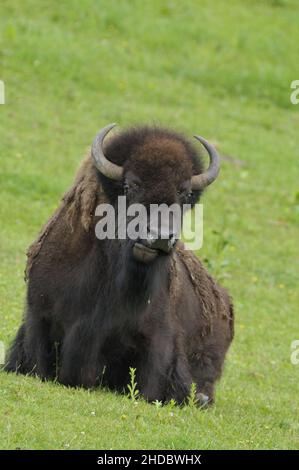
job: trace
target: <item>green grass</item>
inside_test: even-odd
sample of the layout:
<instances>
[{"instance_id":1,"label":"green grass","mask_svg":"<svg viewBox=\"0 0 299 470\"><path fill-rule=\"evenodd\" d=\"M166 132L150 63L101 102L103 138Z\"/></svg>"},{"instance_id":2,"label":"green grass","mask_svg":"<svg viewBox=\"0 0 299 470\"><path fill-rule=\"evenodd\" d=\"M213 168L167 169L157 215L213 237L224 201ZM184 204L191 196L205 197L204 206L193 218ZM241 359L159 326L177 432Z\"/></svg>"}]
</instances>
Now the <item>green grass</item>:
<instances>
[{"instance_id":1,"label":"green grass","mask_svg":"<svg viewBox=\"0 0 299 470\"><path fill-rule=\"evenodd\" d=\"M105 2L86 0L66 1L2 0L0 8L0 77L6 84L6 104L0 107L1 209L0 338L6 345L12 340L21 318L25 292L23 277L26 249L57 205L60 197L70 184L82 157L100 127L115 120L121 127L136 123L163 123L191 135L196 132L218 143L221 152L245 162L241 167L228 160L223 161L221 177L204 196L204 246L199 254L211 271L230 291L234 298L236 313L236 337L227 359L224 375L217 389L216 405L207 411L185 408L160 407L130 400L104 391L71 390L53 383L42 383L37 379L0 373L0 446L5 449L128 448L152 449L299 448L299 367L290 363L290 343L299 337L298 306L298 238L299 199L298 142L299 106L290 105L290 83L298 78L299 6L297 0L236 0L136 1L112 0Z\"/></svg>"}]
</instances>

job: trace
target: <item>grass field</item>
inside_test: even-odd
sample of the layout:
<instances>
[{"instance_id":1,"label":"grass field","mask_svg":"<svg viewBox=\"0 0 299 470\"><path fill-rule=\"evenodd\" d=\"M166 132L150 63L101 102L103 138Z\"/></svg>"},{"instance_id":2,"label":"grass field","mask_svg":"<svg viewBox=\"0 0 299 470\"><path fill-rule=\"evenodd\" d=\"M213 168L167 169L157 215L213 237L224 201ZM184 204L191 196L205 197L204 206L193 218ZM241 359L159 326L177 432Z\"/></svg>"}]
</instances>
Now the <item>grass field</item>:
<instances>
[{"instance_id":1,"label":"grass field","mask_svg":"<svg viewBox=\"0 0 299 470\"><path fill-rule=\"evenodd\" d=\"M102 449L227 449L299 448L299 366L290 364L291 342L299 337L298 285L299 195L298 145L299 107L290 103L290 83L299 77L299 5L297 0L168 1L80 0L70 1L2 0L0 7L0 79L5 82L6 104L0 106L1 215L0 338L7 346L12 339L21 318L25 292L23 277L26 249L57 205L60 198L71 182L82 157L100 126L116 121L121 127L134 123L162 123L191 135L196 132L217 143L221 152L228 156L223 162L221 177L204 195L204 245L199 254L211 271L230 291L234 299L236 314L236 337L227 359L224 375L218 386L215 406L205 412L192 408L162 407L134 401L103 391L92 392L68 389L53 383L42 383L37 379L0 373L0 447L6 449Z\"/></svg>"}]
</instances>

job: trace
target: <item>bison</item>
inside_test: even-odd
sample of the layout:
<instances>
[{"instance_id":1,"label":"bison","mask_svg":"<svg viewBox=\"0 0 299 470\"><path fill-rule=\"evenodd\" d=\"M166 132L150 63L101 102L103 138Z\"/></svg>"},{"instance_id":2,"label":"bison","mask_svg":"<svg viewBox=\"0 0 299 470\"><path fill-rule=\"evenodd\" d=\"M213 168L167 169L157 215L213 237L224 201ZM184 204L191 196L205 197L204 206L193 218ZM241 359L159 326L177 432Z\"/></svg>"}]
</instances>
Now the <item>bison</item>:
<instances>
[{"instance_id":1,"label":"bison","mask_svg":"<svg viewBox=\"0 0 299 470\"><path fill-rule=\"evenodd\" d=\"M8 355L4 370L34 375L46 380L56 380L64 385L91 388L103 386L124 393L129 382L129 368L136 368L136 379L140 393L146 400L166 402L173 399L182 405L190 393L191 384L195 384L198 404L213 403L215 382L220 378L225 356L233 337L233 307L228 293L216 283L193 252L187 251L174 233L169 232L165 238L159 231L156 239L98 239L94 233L98 219L95 215L96 207L107 202L117 209L118 196L125 196L128 204L141 203L147 207L151 204L195 204L206 186L215 180L219 171L219 157L214 147L201 137L195 136L208 151L210 162L208 169L204 171L202 158L195 147L181 134L159 127L134 127L105 138L114 125L108 125L100 131L79 170L72 187L64 196L60 205L29 249L25 277L28 284L26 308L23 320Z\"/></svg>"}]
</instances>

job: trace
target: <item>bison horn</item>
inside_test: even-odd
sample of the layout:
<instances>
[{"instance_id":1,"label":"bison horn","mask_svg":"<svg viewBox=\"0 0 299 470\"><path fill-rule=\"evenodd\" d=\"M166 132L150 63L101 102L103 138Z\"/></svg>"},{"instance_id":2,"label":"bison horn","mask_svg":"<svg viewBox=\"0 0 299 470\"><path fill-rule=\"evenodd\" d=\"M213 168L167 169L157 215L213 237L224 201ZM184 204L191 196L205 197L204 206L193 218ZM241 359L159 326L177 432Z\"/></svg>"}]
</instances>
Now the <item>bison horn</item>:
<instances>
[{"instance_id":1,"label":"bison horn","mask_svg":"<svg viewBox=\"0 0 299 470\"><path fill-rule=\"evenodd\" d=\"M203 137L195 135L194 138L201 142L208 152L210 160L210 163L208 168L204 173L193 176L191 180L192 190L201 190L210 184L217 178L220 168L220 158L215 148L207 141Z\"/></svg>"},{"instance_id":2,"label":"bison horn","mask_svg":"<svg viewBox=\"0 0 299 470\"><path fill-rule=\"evenodd\" d=\"M103 143L105 136L117 125L113 123L108 125L100 130L93 142L91 151L94 162L96 167L102 174L111 179L116 180L121 180L123 173L123 168L113 163L106 158L104 154L103 147Z\"/></svg>"}]
</instances>

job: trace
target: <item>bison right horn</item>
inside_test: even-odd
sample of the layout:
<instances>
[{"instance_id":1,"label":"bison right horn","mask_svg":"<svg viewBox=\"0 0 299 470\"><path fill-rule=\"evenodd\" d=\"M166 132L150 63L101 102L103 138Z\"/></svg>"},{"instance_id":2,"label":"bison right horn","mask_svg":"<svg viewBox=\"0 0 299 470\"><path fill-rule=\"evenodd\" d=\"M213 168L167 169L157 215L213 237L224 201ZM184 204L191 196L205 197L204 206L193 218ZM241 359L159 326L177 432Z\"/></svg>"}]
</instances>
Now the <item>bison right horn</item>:
<instances>
[{"instance_id":1,"label":"bison right horn","mask_svg":"<svg viewBox=\"0 0 299 470\"><path fill-rule=\"evenodd\" d=\"M220 158L215 148L207 141L201 136L195 135L195 139L201 142L208 152L210 160L210 163L208 168L204 173L193 176L191 180L192 190L201 190L213 182L217 177L219 173L220 167Z\"/></svg>"},{"instance_id":2,"label":"bison right horn","mask_svg":"<svg viewBox=\"0 0 299 470\"><path fill-rule=\"evenodd\" d=\"M105 136L109 133L111 129L117 125L114 123L108 125L100 130L95 138L93 143L91 152L93 157L96 168L105 176L111 179L118 181L122 179L123 173L123 168L120 166L113 163L106 158L104 154L103 147L103 143Z\"/></svg>"}]
</instances>

